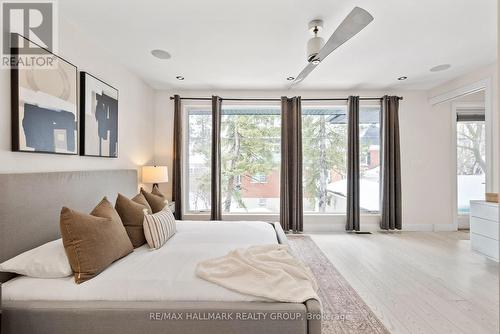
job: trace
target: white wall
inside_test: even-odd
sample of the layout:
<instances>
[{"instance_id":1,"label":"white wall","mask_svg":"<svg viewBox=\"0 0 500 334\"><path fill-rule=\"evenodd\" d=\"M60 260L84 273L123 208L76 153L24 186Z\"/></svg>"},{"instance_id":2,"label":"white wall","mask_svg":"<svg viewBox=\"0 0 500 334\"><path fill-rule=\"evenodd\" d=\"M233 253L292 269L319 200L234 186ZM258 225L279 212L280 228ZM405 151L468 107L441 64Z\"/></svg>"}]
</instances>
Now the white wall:
<instances>
[{"instance_id":1,"label":"white wall","mask_svg":"<svg viewBox=\"0 0 500 334\"><path fill-rule=\"evenodd\" d=\"M377 97L385 94L400 95L404 97L400 105L400 120L402 169L403 225L406 230L433 230L435 225L439 227L443 224L451 224L452 217L449 205L452 195L449 185L450 173L449 169L450 151L450 141L446 131L451 131L450 117L442 113L436 113L431 107L428 101L428 93L423 91L394 91L382 92L353 91L355 92L309 91L176 91L175 93L187 97L208 97L213 94L225 97L278 97L282 95L300 95L304 98L333 97L345 97L351 94L363 96ZM175 92L167 91L157 91L155 98L155 108L156 138L155 142L156 162L160 164L168 164L171 172L172 162L173 103L169 98ZM305 229L323 229L320 225L329 229L343 230L343 219L337 219L330 217L307 216L305 220ZM363 218L364 224L363 229L372 230L377 228L377 217L367 217ZM171 192L171 183L162 185L162 189L170 196Z\"/></svg>"},{"instance_id":2,"label":"white wall","mask_svg":"<svg viewBox=\"0 0 500 334\"><path fill-rule=\"evenodd\" d=\"M104 50L95 46L92 41L69 22L61 20L59 28L59 55L77 66L79 70L88 72L117 88L119 92L119 158L115 159L28 153L11 152L10 107L10 72L4 69L0 70L0 173L75 170L136 168L153 160L154 152L154 91L140 79L122 66Z\"/></svg>"}]
</instances>

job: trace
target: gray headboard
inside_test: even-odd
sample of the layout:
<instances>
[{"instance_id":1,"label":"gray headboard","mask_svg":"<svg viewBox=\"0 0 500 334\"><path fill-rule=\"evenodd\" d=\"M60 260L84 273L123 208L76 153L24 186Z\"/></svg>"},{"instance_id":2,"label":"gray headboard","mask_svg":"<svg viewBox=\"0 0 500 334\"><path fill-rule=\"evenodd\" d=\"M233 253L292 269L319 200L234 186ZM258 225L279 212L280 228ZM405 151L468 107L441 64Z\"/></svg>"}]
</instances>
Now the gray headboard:
<instances>
[{"instance_id":1,"label":"gray headboard","mask_svg":"<svg viewBox=\"0 0 500 334\"><path fill-rule=\"evenodd\" d=\"M118 192L131 197L137 193L138 179L136 170L107 170L105 171L87 171L11 174L0 174L0 263L25 251L60 237L59 224L60 209L64 206L83 212L90 212L105 195L113 204ZM0 273L0 282L5 281L9 276Z\"/></svg>"}]
</instances>

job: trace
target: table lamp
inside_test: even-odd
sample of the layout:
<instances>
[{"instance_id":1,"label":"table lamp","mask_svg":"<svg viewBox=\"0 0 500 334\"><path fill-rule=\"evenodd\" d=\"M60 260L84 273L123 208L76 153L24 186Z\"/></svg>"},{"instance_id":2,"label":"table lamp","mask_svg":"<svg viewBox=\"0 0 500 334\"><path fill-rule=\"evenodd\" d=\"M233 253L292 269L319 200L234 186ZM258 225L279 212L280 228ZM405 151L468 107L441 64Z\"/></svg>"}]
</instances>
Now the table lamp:
<instances>
[{"instance_id":1,"label":"table lamp","mask_svg":"<svg viewBox=\"0 0 500 334\"><path fill-rule=\"evenodd\" d=\"M142 182L145 183L152 183L153 185L153 189L156 185L157 188L159 183L167 183L168 181L168 167L166 166L143 166L142 169Z\"/></svg>"}]
</instances>

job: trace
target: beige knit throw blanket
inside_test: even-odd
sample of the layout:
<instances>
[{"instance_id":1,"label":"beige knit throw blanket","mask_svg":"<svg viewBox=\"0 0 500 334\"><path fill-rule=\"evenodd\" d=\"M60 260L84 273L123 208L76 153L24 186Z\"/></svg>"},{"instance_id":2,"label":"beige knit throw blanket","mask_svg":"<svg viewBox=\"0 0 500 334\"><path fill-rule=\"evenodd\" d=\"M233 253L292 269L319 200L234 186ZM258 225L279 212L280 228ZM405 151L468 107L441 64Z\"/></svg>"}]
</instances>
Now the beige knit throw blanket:
<instances>
[{"instance_id":1,"label":"beige knit throw blanket","mask_svg":"<svg viewBox=\"0 0 500 334\"><path fill-rule=\"evenodd\" d=\"M309 299L319 300L317 293L317 284L311 271L291 254L287 245L256 245L245 249L236 249L221 257L207 260L198 263L196 270L196 275L201 278L237 292L249 295L266 298L271 300L283 302L302 303Z\"/></svg>"}]
</instances>

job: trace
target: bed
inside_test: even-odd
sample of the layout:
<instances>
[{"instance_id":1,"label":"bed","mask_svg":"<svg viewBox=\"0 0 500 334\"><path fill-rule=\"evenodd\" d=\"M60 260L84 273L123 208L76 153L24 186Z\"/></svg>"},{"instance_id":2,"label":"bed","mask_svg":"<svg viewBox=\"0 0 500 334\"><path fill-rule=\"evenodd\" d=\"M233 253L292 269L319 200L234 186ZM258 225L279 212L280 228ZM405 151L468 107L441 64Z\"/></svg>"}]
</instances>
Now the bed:
<instances>
[{"instance_id":1,"label":"bed","mask_svg":"<svg viewBox=\"0 0 500 334\"><path fill-rule=\"evenodd\" d=\"M133 253L116 262L95 278L77 286L71 278L39 279L1 274L1 334L46 333L284 333L320 334L320 306L317 300L309 300L304 303L279 303L235 292L197 278L194 274L195 264L203 259L220 256L235 248L259 244L286 243L286 237L279 225L263 222L203 222L186 221L177 223L178 233L159 251L151 251L145 246L135 249ZM46 242L59 237L58 215L62 204L89 211L99 197L106 195L112 199L117 192L130 196L137 192L137 174L135 170L67 172L0 175L0 185L7 196L0 197L0 262ZM157 262L164 262L166 266L159 266Z\"/></svg>"}]
</instances>

